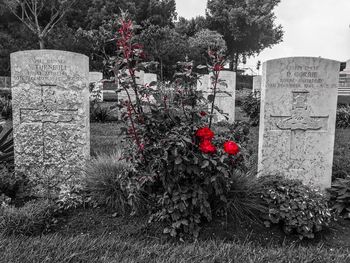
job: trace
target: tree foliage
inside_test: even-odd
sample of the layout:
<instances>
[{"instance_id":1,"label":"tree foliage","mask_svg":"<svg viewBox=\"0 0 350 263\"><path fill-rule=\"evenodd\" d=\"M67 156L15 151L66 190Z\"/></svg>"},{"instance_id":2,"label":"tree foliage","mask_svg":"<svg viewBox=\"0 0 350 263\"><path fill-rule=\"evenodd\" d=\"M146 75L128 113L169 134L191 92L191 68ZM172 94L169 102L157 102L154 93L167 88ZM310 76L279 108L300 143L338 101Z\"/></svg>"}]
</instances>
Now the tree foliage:
<instances>
[{"instance_id":1,"label":"tree foliage","mask_svg":"<svg viewBox=\"0 0 350 263\"><path fill-rule=\"evenodd\" d=\"M131 18L139 25L146 25L150 24L162 26L167 26L172 25L174 20L176 17L176 7L175 0L90 0L91 4L86 17L86 23L87 29L98 29L102 25L104 20L109 20L120 14L122 10L126 11L127 10Z\"/></svg>"},{"instance_id":2,"label":"tree foliage","mask_svg":"<svg viewBox=\"0 0 350 263\"><path fill-rule=\"evenodd\" d=\"M279 0L208 0L207 7L207 12L206 16L208 21L209 28L217 31L222 34L227 44L227 53L232 62L230 66L232 69L237 67L239 60L252 55L259 54L262 50L282 41L283 33L281 24L277 26L274 24L275 20L275 16L273 12L274 7L281 1Z\"/></svg>"},{"instance_id":3,"label":"tree foliage","mask_svg":"<svg viewBox=\"0 0 350 263\"><path fill-rule=\"evenodd\" d=\"M15 16L32 32L37 36L41 49L45 48L45 40L47 36L53 29L63 18L65 15L72 7L78 0L3 0L3 2L10 11Z\"/></svg>"},{"instance_id":4,"label":"tree foliage","mask_svg":"<svg viewBox=\"0 0 350 263\"><path fill-rule=\"evenodd\" d=\"M179 17L179 19L175 24L176 31L180 34L184 36L191 37L201 30L207 28L207 21L205 17L201 16L197 16L197 17L189 19L187 19L183 17Z\"/></svg>"},{"instance_id":5,"label":"tree foliage","mask_svg":"<svg viewBox=\"0 0 350 263\"><path fill-rule=\"evenodd\" d=\"M195 64L204 64L204 65L208 63L208 50L216 51L221 53L225 52L227 48L226 43L221 34L215 31L212 31L208 29L203 29L198 32L192 37L188 39L190 50L190 58L195 61Z\"/></svg>"},{"instance_id":6,"label":"tree foliage","mask_svg":"<svg viewBox=\"0 0 350 263\"><path fill-rule=\"evenodd\" d=\"M168 27L162 27L155 25L151 25L141 32L139 37L141 42L144 46L147 57L148 55L148 60L154 60L159 63L159 71L161 79L165 78L167 79L171 78L174 72L172 65L179 61L183 61L189 52L188 43L186 38L177 33L175 29Z\"/></svg>"}]
</instances>

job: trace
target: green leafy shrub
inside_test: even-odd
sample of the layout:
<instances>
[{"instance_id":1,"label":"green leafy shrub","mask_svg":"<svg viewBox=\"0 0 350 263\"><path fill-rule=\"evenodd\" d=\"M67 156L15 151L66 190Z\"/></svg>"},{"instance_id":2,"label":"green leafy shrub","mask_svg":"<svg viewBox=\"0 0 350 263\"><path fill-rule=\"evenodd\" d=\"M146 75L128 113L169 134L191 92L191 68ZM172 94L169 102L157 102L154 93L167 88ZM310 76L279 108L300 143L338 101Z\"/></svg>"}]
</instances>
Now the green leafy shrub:
<instances>
[{"instance_id":1,"label":"green leafy shrub","mask_svg":"<svg viewBox=\"0 0 350 263\"><path fill-rule=\"evenodd\" d=\"M137 195L129 177L129 173L131 172L131 168L130 164L120 160L120 153L109 155L102 154L91 160L86 169L85 186L87 193L97 205L103 205L117 212L122 215L126 215L131 210L131 206L136 199Z\"/></svg>"},{"instance_id":2,"label":"green leafy shrub","mask_svg":"<svg viewBox=\"0 0 350 263\"><path fill-rule=\"evenodd\" d=\"M90 121L93 122L105 122L108 120L110 113L110 109L107 107L103 107L101 106L102 104L98 102L94 101L90 101Z\"/></svg>"},{"instance_id":3,"label":"green leafy shrub","mask_svg":"<svg viewBox=\"0 0 350 263\"><path fill-rule=\"evenodd\" d=\"M5 166L1 166L0 169L0 195L3 194L13 199L17 197L18 197L19 193L21 193L24 189L25 184L26 186L27 180L22 176L18 175L14 173L13 169L9 169L9 168Z\"/></svg>"},{"instance_id":4,"label":"green leafy shrub","mask_svg":"<svg viewBox=\"0 0 350 263\"><path fill-rule=\"evenodd\" d=\"M298 180L287 179L281 176L268 176L260 178L261 188L261 197L269 211L263 216L266 227L272 224L281 224L285 233L290 234L294 233L298 234L301 239L305 237L310 238L314 238L314 233L321 231L323 226L327 226L331 218L330 209L328 208L326 196L319 191L303 184Z\"/></svg>"},{"instance_id":5,"label":"green leafy shrub","mask_svg":"<svg viewBox=\"0 0 350 263\"><path fill-rule=\"evenodd\" d=\"M9 206L5 205L0 208L0 232L1 232L7 235L19 234L26 235L37 235L42 233L47 230L53 217L54 207L49 201L40 199L28 202L22 207Z\"/></svg>"},{"instance_id":6,"label":"green leafy shrub","mask_svg":"<svg viewBox=\"0 0 350 263\"><path fill-rule=\"evenodd\" d=\"M344 216L344 218L346 218L350 219L350 176L348 176L344 179L340 178L336 179L332 184L331 188L327 190L330 194L330 201L331 207L336 213L338 215Z\"/></svg>"},{"instance_id":7,"label":"green leafy shrub","mask_svg":"<svg viewBox=\"0 0 350 263\"><path fill-rule=\"evenodd\" d=\"M117 36L117 43L118 49L115 57L110 58L115 73L119 72L115 77L119 82L119 86L129 97L121 103L121 115L125 125L123 129L126 135L125 139L129 146L125 148L124 157L131 162L135 170L132 177L140 189L149 195L151 200L157 200L149 220L165 221L167 225L163 232L175 237L182 237L188 235L196 237L199 233L201 223L211 221L218 205L224 206L227 201L226 196L235 180L231 180L238 172L243 173L246 169L244 159L246 155L244 147L239 143L245 139L240 137L236 142L232 141L234 134L244 134L240 132L232 132L228 128L226 134L217 130L213 122L214 116L222 111L215 105L215 99L218 93L218 84L225 87L225 81L220 79L219 75L226 62L220 52L208 50L208 65L197 67L202 68L207 67L211 73L212 93L206 99L201 92L196 90L198 76L193 69L193 61L178 62L171 93L161 89L154 89L154 82L146 86L137 84L135 72L141 67L140 63L144 57L142 46L133 42L133 22L122 17ZM130 99L129 93L136 95L134 100Z\"/></svg>"},{"instance_id":8,"label":"green leafy shrub","mask_svg":"<svg viewBox=\"0 0 350 263\"><path fill-rule=\"evenodd\" d=\"M339 128L349 128L350 126L350 105L341 105L343 106L339 106L338 110L337 108L336 119L336 127Z\"/></svg>"},{"instance_id":9,"label":"green leafy shrub","mask_svg":"<svg viewBox=\"0 0 350 263\"><path fill-rule=\"evenodd\" d=\"M85 205L85 204L89 204L90 200L89 198L86 198L85 192L82 185L80 184L76 184L72 186L70 185L62 184L60 187L60 191L59 191L57 199L55 200L57 207L58 211L62 211L60 212L66 211L72 209L76 209Z\"/></svg>"},{"instance_id":10,"label":"green leafy shrub","mask_svg":"<svg viewBox=\"0 0 350 263\"><path fill-rule=\"evenodd\" d=\"M251 93L247 96L242 99L241 108L249 118L250 120L250 124L253 126L257 126L259 125L260 115L260 93L257 91L253 93Z\"/></svg>"}]
</instances>

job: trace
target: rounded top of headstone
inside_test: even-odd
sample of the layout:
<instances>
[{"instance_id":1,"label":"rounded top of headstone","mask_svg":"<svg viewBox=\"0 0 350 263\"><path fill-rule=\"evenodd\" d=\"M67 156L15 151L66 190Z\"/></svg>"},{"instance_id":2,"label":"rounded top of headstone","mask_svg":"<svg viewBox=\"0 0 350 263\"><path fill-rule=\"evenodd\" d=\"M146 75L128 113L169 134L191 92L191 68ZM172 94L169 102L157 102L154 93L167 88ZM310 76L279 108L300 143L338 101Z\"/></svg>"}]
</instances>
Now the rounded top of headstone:
<instances>
[{"instance_id":1,"label":"rounded top of headstone","mask_svg":"<svg viewBox=\"0 0 350 263\"><path fill-rule=\"evenodd\" d=\"M88 56L78 53L67 51L62 50L46 49L38 49L34 50L31 50L17 51L10 54L11 58L14 57L30 55L37 54L54 54L70 56L75 57L80 57L89 60Z\"/></svg>"},{"instance_id":2,"label":"rounded top of headstone","mask_svg":"<svg viewBox=\"0 0 350 263\"><path fill-rule=\"evenodd\" d=\"M83 83L87 83L88 79L89 65L89 58L85 55L67 51L57 50L45 50L33 50L19 51L11 54L11 69L12 87L22 84L28 84L36 86L39 85L54 85L65 86L74 84L79 86Z\"/></svg>"},{"instance_id":3,"label":"rounded top of headstone","mask_svg":"<svg viewBox=\"0 0 350 263\"><path fill-rule=\"evenodd\" d=\"M273 59L265 61L263 64L270 64L282 62L283 63L284 61L289 62L289 61L302 62L313 63L322 62L335 63L339 64L340 62L338 61L325 58L317 57L298 56L296 57L288 57Z\"/></svg>"}]
</instances>

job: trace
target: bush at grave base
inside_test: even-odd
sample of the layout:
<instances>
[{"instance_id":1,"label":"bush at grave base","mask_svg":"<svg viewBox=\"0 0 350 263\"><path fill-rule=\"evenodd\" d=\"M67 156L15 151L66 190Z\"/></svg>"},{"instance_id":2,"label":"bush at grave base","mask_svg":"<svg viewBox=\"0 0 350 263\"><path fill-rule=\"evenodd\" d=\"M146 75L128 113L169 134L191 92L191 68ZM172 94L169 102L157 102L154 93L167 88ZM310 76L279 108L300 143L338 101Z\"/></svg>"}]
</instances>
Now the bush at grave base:
<instances>
[{"instance_id":1,"label":"bush at grave base","mask_svg":"<svg viewBox=\"0 0 350 263\"><path fill-rule=\"evenodd\" d=\"M281 224L285 233L290 234L296 233L301 238L314 238L314 233L321 231L324 226L327 226L330 221L331 217L330 209L328 208L326 196L319 191L305 185L304 186L300 180L287 179L282 176L266 176L259 179L261 186L261 196L268 210L268 212L263 217L265 225L269 226L272 224Z\"/></svg>"},{"instance_id":2,"label":"bush at grave base","mask_svg":"<svg viewBox=\"0 0 350 263\"><path fill-rule=\"evenodd\" d=\"M350 219L350 175L343 179L341 178L336 179L332 184L331 188L327 190L330 194L330 202L332 210L338 215L342 216L345 218Z\"/></svg>"},{"instance_id":3,"label":"bush at grave base","mask_svg":"<svg viewBox=\"0 0 350 263\"><path fill-rule=\"evenodd\" d=\"M119 153L112 155L99 155L88 164L86 171L86 175L84 184L87 195L91 197L93 203L107 207L120 215L125 215L132 210L132 206L137 208L140 203L137 190L132 182L129 178L129 175L131 171L131 166L124 161L120 161L121 154Z\"/></svg>"},{"instance_id":4,"label":"bush at grave base","mask_svg":"<svg viewBox=\"0 0 350 263\"><path fill-rule=\"evenodd\" d=\"M8 235L37 235L42 233L47 230L53 218L54 206L48 200L36 200L28 202L22 207L18 208L13 206L9 206L4 203L0 208L0 233Z\"/></svg>"},{"instance_id":5,"label":"bush at grave base","mask_svg":"<svg viewBox=\"0 0 350 263\"><path fill-rule=\"evenodd\" d=\"M26 178L15 174L13 170L14 169L10 169L5 166L1 167L0 168L0 195L4 195L9 197L13 199L17 198L21 192L23 192L24 189L27 182Z\"/></svg>"},{"instance_id":6,"label":"bush at grave base","mask_svg":"<svg viewBox=\"0 0 350 263\"><path fill-rule=\"evenodd\" d=\"M110 111L111 111L108 107L104 107L103 108L102 103L95 101L90 101L90 122L105 122L109 119Z\"/></svg>"},{"instance_id":7,"label":"bush at grave base","mask_svg":"<svg viewBox=\"0 0 350 263\"><path fill-rule=\"evenodd\" d=\"M253 92L255 93L250 93L248 96L244 97L241 104L241 108L244 112L249 118L250 120L250 124L253 126L257 126L259 125L260 113L260 95L258 91Z\"/></svg>"},{"instance_id":8,"label":"bush at grave base","mask_svg":"<svg viewBox=\"0 0 350 263\"><path fill-rule=\"evenodd\" d=\"M120 116L128 126L124 128L127 140L131 146L125 149L125 158L131 161L136 172L132 174L132 179L138 183L138 187L149 195L151 200L157 200L150 220L166 221L168 226L163 231L173 236L183 237L183 233L198 237L200 222L209 221L213 218L214 205L227 202L226 195L232 182L234 171L245 170L243 161L245 149L232 141L229 133L224 136L216 136L211 129L215 103L216 85L219 81L219 74L225 62L222 56L214 51L209 51L208 56L211 61L209 68L213 73L212 81L216 83L213 87L213 95L207 100L195 88L198 77L193 71L193 62L178 62L175 76L174 89L171 98L166 91L154 88L154 83L144 86L137 85L134 72L144 57L142 46L132 42L133 27L132 22L124 17L121 22L117 37L118 59L111 61L115 68L119 70L118 76L120 87L127 93L135 94L135 101L126 100L122 105L124 110ZM209 104L211 111L207 112Z\"/></svg>"}]
</instances>

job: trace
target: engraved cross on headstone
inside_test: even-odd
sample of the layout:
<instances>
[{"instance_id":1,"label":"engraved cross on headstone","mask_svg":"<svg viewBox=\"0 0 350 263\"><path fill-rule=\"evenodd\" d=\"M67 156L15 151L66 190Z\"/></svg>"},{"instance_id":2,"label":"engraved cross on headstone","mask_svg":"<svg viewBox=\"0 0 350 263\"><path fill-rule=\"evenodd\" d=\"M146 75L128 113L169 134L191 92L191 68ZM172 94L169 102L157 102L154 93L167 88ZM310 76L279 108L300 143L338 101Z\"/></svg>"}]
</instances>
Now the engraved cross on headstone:
<instances>
[{"instance_id":1,"label":"engraved cross on headstone","mask_svg":"<svg viewBox=\"0 0 350 263\"><path fill-rule=\"evenodd\" d=\"M41 130L43 153L43 162L45 159L45 135L46 123L70 123L75 121L78 109L60 107L60 102L59 104L58 98L54 89L57 86L53 85L42 85L40 88L41 95L40 102L37 107L33 108L20 108L20 123L41 123Z\"/></svg>"},{"instance_id":2,"label":"engraved cross on headstone","mask_svg":"<svg viewBox=\"0 0 350 263\"><path fill-rule=\"evenodd\" d=\"M291 130L290 145L290 170L296 170L296 172L300 172L301 168L301 164L305 157L305 146L307 145L306 138L306 132L311 131L318 131L327 130L328 126L328 120L329 116L311 116L311 110L307 103L309 91L304 90L300 91L292 91L293 98L292 105L291 116L277 116L271 115L271 118L277 120L274 124L278 130Z\"/></svg>"}]
</instances>

